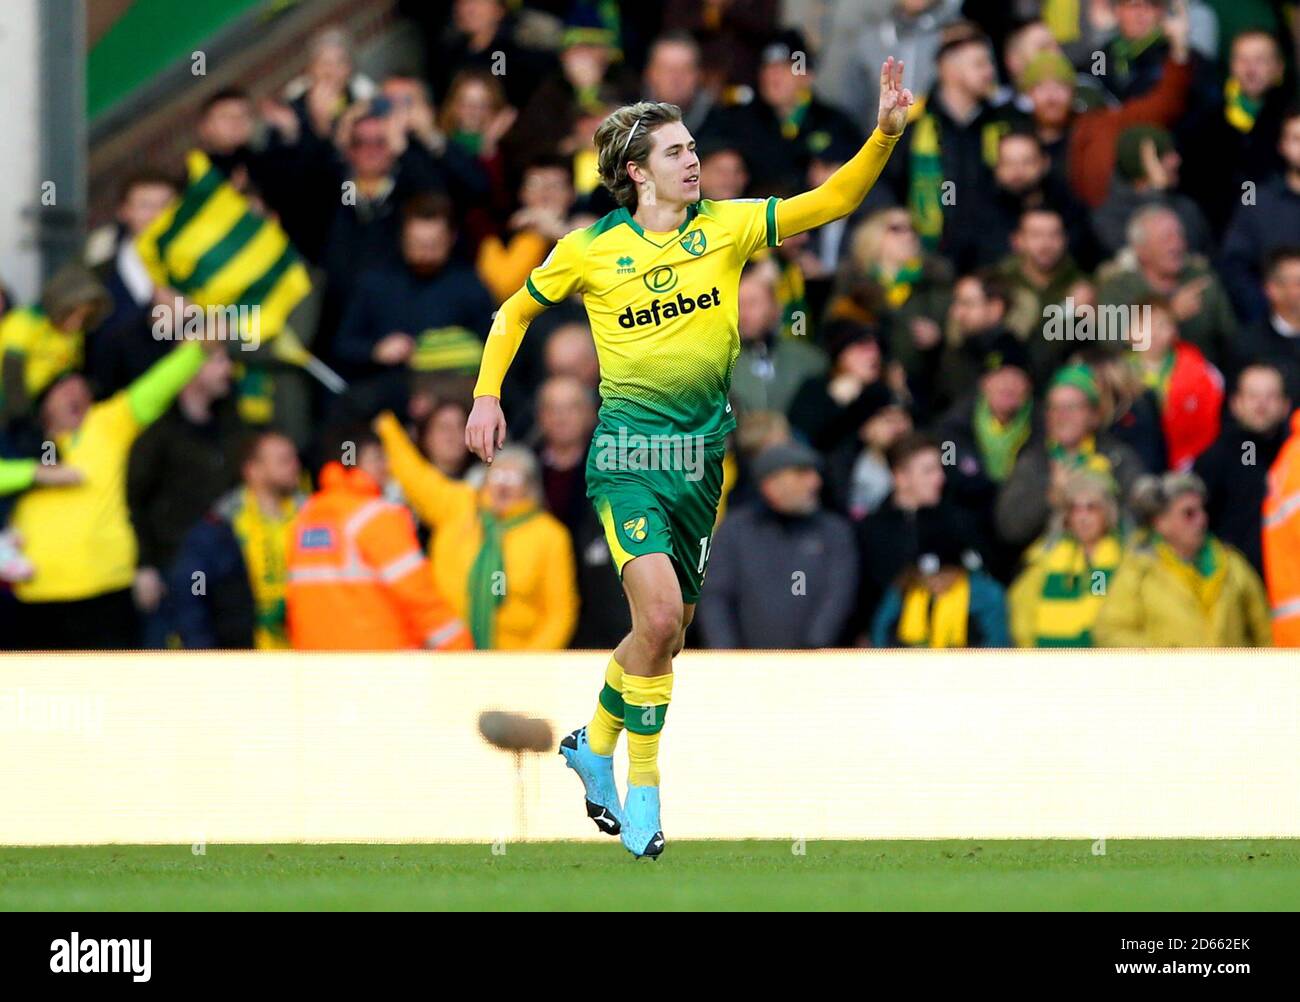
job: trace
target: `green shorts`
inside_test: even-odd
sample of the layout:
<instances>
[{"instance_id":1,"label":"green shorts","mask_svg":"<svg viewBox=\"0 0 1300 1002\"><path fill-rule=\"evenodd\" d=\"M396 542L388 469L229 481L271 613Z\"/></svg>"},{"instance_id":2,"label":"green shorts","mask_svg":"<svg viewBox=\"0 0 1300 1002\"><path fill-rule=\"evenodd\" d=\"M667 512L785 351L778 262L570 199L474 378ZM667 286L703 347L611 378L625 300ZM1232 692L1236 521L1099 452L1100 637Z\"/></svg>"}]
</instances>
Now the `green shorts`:
<instances>
[{"instance_id":1,"label":"green shorts","mask_svg":"<svg viewBox=\"0 0 1300 1002\"><path fill-rule=\"evenodd\" d=\"M665 553L672 559L686 605L698 602L707 564L722 488L725 441L711 446L649 448L641 450L611 447L610 436L602 436L599 428L588 455L586 470L587 493L601 521L609 547L621 578L624 566L635 557L651 553Z\"/></svg>"}]
</instances>

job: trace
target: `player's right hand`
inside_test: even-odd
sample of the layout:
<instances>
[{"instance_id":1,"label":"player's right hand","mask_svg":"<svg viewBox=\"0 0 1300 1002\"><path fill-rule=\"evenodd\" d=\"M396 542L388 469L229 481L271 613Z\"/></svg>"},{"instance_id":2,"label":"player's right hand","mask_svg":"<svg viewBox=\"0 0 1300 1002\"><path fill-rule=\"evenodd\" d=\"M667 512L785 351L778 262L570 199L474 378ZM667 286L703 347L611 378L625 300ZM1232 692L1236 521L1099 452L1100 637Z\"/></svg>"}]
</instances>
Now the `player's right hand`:
<instances>
[{"instance_id":1,"label":"player's right hand","mask_svg":"<svg viewBox=\"0 0 1300 1002\"><path fill-rule=\"evenodd\" d=\"M491 464L497 451L504 445L506 433L506 422L498 398L491 396L479 396L475 400L467 422L465 438L467 448L483 462Z\"/></svg>"},{"instance_id":2,"label":"player's right hand","mask_svg":"<svg viewBox=\"0 0 1300 1002\"><path fill-rule=\"evenodd\" d=\"M891 136L900 136L905 129L909 112L914 99L911 91L903 87L904 63L900 60L896 62L892 56L887 58L881 69L879 107L877 124L883 134Z\"/></svg>"}]
</instances>

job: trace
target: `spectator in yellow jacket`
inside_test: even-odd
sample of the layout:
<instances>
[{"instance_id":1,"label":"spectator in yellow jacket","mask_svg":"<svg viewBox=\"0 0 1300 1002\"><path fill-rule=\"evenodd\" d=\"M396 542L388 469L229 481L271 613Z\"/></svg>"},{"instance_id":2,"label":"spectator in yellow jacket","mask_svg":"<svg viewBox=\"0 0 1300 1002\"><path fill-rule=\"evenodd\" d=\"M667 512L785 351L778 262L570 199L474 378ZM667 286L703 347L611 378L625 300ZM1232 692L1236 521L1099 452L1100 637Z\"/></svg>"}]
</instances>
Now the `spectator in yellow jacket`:
<instances>
[{"instance_id":1,"label":"spectator in yellow jacket","mask_svg":"<svg viewBox=\"0 0 1300 1002\"><path fill-rule=\"evenodd\" d=\"M392 473L418 516L435 530L430 552L438 589L469 626L477 649L526 650L565 649L577 624L578 596L572 543L568 530L542 506L538 463L529 450L510 447L498 453L481 488L447 477L422 456L396 418L387 412L375 420L375 429L384 445Z\"/></svg>"},{"instance_id":2,"label":"spectator in yellow jacket","mask_svg":"<svg viewBox=\"0 0 1300 1002\"><path fill-rule=\"evenodd\" d=\"M177 346L127 387L106 400L94 403L87 380L78 374L65 375L49 387L36 407L45 441L53 444L60 462L80 471L82 480L74 486L38 486L22 495L13 513L12 527L20 536L34 573L14 589L21 605L17 649L135 649L141 642L131 588L137 567L137 543L127 509L126 474L131 446L143 431L165 413L181 389L199 372L209 352L223 349L222 342L214 340Z\"/></svg>"},{"instance_id":3,"label":"spectator in yellow jacket","mask_svg":"<svg viewBox=\"0 0 1300 1002\"><path fill-rule=\"evenodd\" d=\"M1093 630L1096 647L1253 647L1271 645L1269 605L1261 578L1239 552L1208 533L1204 485L1194 474L1168 473L1161 477L1145 476L1135 484L1130 506L1147 530L1137 545L1125 554L1113 578Z\"/></svg>"}]
</instances>

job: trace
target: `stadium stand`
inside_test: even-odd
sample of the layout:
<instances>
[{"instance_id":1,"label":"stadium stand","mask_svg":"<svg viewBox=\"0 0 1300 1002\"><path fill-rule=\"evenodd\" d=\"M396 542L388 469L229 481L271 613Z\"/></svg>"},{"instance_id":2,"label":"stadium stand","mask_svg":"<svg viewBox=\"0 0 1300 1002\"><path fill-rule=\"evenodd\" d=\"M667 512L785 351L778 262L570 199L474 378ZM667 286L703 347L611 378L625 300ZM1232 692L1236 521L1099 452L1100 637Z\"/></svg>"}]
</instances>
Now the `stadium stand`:
<instances>
[{"instance_id":1,"label":"stadium stand","mask_svg":"<svg viewBox=\"0 0 1300 1002\"><path fill-rule=\"evenodd\" d=\"M864 143L875 104L872 59L889 33L920 101L880 180L854 215L757 253L743 278L732 402L740 424L729 446L714 581L688 638L690 647L1263 646L1300 644L1300 487L1300 109L1296 39L1271 12L1258 23L1223 3L1195 0L1185 18L1164 2L1058 5L965 3L733 4L362 0L202 3L159 32L165 5L142 0L92 5L85 252L24 297L0 284L0 648L282 648L302 633L286 628L314 564L295 561L331 534L295 515L320 487L309 476L361 448L388 451L366 474L365 503L407 505L419 536L410 567L375 566L374 603L415 601L385 587L416 567L487 649L612 647L631 621L598 519L586 501L585 447L600 400L600 370L579 299L559 304L532 324L502 393L515 453L489 477L467 452L462 432L493 311L567 233L617 208L597 180L591 135L610 110L641 97L679 104L706 160L703 198L787 196L817 186ZM162 414L123 407L164 369L186 327L231 340L227 352L166 391ZM492 572L518 574L519 590L497 595ZM333 646L349 647L346 623L329 623Z\"/></svg>"}]
</instances>

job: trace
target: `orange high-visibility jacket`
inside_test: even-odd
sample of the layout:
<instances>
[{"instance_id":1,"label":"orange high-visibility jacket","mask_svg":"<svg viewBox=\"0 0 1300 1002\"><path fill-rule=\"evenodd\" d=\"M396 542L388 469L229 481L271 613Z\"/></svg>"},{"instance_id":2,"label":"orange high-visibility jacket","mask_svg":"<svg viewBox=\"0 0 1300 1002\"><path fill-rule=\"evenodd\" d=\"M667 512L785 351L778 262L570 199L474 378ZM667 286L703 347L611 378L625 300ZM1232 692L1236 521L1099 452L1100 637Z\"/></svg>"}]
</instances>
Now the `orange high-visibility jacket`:
<instances>
[{"instance_id":1,"label":"orange high-visibility jacket","mask_svg":"<svg viewBox=\"0 0 1300 1002\"><path fill-rule=\"evenodd\" d=\"M378 484L365 472L332 461L322 469L319 491L308 500L291 524L288 556L287 619L290 642L293 648L325 650L473 649L469 632L436 589L430 566L420 548L410 512L382 498Z\"/></svg>"},{"instance_id":2,"label":"orange high-visibility jacket","mask_svg":"<svg viewBox=\"0 0 1300 1002\"><path fill-rule=\"evenodd\" d=\"M1279 453L1268 475L1268 492L1263 507L1263 561L1272 614L1274 643L1278 646L1300 647L1300 410L1291 419L1291 434Z\"/></svg>"}]
</instances>

